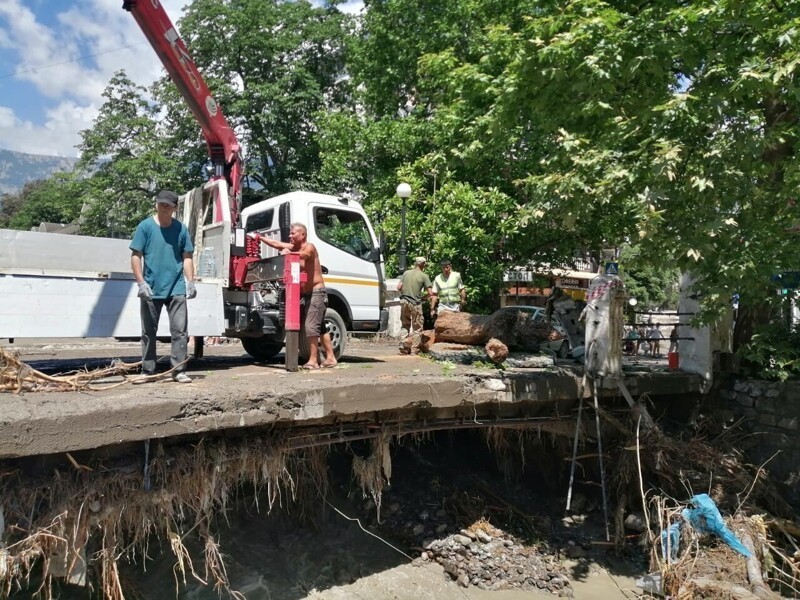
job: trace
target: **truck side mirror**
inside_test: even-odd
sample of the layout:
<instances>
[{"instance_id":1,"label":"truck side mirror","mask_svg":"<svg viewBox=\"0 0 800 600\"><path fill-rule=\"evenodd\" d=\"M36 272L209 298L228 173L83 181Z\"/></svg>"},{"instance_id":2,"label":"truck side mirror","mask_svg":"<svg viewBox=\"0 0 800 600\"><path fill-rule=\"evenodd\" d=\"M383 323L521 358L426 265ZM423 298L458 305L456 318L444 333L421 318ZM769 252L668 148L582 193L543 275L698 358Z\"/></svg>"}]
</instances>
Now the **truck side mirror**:
<instances>
[{"instance_id":1,"label":"truck side mirror","mask_svg":"<svg viewBox=\"0 0 800 600\"><path fill-rule=\"evenodd\" d=\"M371 262L381 262L382 251L378 248L372 248L368 254L368 260Z\"/></svg>"},{"instance_id":2,"label":"truck side mirror","mask_svg":"<svg viewBox=\"0 0 800 600\"><path fill-rule=\"evenodd\" d=\"M379 252L384 256L386 255L386 251L387 245L385 234L383 230L381 230L379 240Z\"/></svg>"}]
</instances>

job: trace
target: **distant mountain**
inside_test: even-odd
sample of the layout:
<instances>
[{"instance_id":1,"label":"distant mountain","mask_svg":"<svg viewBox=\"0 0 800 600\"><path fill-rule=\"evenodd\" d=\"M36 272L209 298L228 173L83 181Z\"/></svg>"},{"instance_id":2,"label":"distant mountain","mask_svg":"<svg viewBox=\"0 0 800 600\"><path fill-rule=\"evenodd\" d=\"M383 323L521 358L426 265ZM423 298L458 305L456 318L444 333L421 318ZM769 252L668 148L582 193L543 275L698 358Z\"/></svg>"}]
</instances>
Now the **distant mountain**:
<instances>
[{"instance_id":1,"label":"distant mountain","mask_svg":"<svg viewBox=\"0 0 800 600\"><path fill-rule=\"evenodd\" d=\"M0 149L0 194L17 192L29 181L46 178L58 171L68 171L76 164L78 159L74 158L29 154Z\"/></svg>"}]
</instances>

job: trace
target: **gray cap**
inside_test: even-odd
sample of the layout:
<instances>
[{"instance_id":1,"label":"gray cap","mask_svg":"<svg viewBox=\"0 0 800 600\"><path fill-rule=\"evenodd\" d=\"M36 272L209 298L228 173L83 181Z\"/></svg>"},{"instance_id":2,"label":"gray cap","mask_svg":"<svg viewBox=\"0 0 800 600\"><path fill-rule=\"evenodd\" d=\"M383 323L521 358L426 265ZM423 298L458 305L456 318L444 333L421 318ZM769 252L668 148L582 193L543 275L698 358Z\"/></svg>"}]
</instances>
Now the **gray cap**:
<instances>
[{"instance_id":1,"label":"gray cap","mask_svg":"<svg viewBox=\"0 0 800 600\"><path fill-rule=\"evenodd\" d=\"M174 192L167 190L162 190L155 196L156 203L169 205L173 207L177 206L179 196Z\"/></svg>"},{"instance_id":2,"label":"gray cap","mask_svg":"<svg viewBox=\"0 0 800 600\"><path fill-rule=\"evenodd\" d=\"M415 265L424 264L425 264L428 262L426 258L427 257L419 256L415 258Z\"/></svg>"}]
</instances>

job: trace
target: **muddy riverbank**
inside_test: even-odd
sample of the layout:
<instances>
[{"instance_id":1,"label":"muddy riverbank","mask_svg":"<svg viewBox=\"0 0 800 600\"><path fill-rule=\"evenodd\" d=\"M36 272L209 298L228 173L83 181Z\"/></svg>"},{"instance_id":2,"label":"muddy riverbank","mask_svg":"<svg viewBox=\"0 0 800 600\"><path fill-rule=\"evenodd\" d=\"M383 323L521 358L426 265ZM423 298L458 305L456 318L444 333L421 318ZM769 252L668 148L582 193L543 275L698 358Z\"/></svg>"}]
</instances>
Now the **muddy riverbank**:
<instances>
[{"instance_id":1,"label":"muddy riverbank","mask_svg":"<svg viewBox=\"0 0 800 600\"><path fill-rule=\"evenodd\" d=\"M457 432L406 439L392 447L391 478L379 497L365 494L353 474L352 462L370 454L369 443L339 444L324 458L328 473L318 481L294 481L295 501L286 487L268 515L266 492L257 493L251 486L242 486L210 527L222 552L230 587L249 600L284 599L417 598L494 600L524 598L535 594L581 598L625 598L623 590L633 590L632 576L645 570L640 555L617 560L604 542L601 503L590 485L580 489L577 499L578 514L564 521L562 450L548 439L518 438L514 449L510 438L502 440L477 432ZM126 598L210 600L220 597L213 587L200 582L214 580L204 567L204 540L192 522L175 518L174 529L180 534L194 566L184 561L184 573L175 572L176 560L168 541L154 535L147 546L147 560L121 561L120 579ZM88 597L83 587L59 585L53 597L69 600ZM32 597L30 589L10 596L15 599ZM518 459L523 448L529 457L524 464Z\"/></svg>"}]
</instances>

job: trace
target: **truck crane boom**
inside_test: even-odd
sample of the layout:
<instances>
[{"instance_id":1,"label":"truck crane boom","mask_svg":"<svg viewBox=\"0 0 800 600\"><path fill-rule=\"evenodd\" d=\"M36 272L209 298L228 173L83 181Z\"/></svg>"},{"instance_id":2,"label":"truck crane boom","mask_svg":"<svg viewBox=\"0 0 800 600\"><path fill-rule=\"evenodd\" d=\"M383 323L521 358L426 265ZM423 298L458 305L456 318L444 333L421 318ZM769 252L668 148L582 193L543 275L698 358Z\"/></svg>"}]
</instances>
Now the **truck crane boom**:
<instances>
[{"instance_id":1,"label":"truck crane boom","mask_svg":"<svg viewBox=\"0 0 800 600\"><path fill-rule=\"evenodd\" d=\"M225 178L228 184L231 219L235 225L240 214L242 166L239 143L234 132L198 70L185 45L161 4L160 0L123 0L123 8L131 13L152 46L198 122L208 146L210 158L214 169L214 178Z\"/></svg>"}]
</instances>

